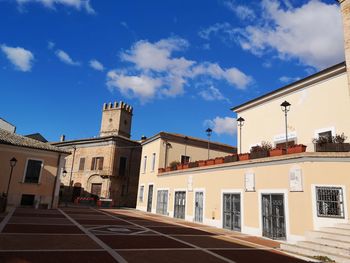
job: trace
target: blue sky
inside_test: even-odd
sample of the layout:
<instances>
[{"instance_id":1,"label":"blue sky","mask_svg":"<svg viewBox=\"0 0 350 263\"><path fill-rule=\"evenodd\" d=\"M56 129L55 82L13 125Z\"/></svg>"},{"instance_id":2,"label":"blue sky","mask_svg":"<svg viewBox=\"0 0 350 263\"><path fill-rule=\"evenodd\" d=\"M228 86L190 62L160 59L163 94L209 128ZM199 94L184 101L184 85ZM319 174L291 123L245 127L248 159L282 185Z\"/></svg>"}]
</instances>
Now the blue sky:
<instances>
[{"instance_id":1,"label":"blue sky","mask_svg":"<svg viewBox=\"0 0 350 263\"><path fill-rule=\"evenodd\" d=\"M236 145L236 130L235 115L230 108L344 60L342 26L339 6L332 0L279 1L275 0L251 1L227 0L189 1L178 0L174 1L52 0L0 0L0 116L17 126L17 133L22 134L41 132L49 141L56 141L62 133L69 139L92 137L98 135L103 103L123 100L134 107L132 138L139 139L142 135L151 136L160 131L175 132L202 138L206 137L204 130L209 126L214 129L213 140Z\"/></svg>"}]
</instances>

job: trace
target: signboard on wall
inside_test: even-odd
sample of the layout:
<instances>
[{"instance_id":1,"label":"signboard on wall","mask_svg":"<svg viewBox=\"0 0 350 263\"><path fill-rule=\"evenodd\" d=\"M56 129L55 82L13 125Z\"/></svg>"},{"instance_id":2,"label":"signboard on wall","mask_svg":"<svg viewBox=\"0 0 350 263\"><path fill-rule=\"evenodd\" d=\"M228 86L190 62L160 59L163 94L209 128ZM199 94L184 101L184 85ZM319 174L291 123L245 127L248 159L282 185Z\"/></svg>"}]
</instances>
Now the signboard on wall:
<instances>
[{"instance_id":1,"label":"signboard on wall","mask_svg":"<svg viewBox=\"0 0 350 263\"><path fill-rule=\"evenodd\" d=\"M188 183L187 187L188 191L193 191L193 177L191 174L188 178L188 182L186 183Z\"/></svg>"},{"instance_id":2,"label":"signboard on wall","mask_svg":"<svg viewBox=\"0 0 350 263\"><path fill-rule=\"evenodd\" d=\"M301 169L294 169L290 171L289 176L289 183L290 191L293 192L303 191L302 174L302 173Z\"/></svg>"},{"instance_id":3,"label":"signboard on wall","mask_svg":"<svg viewBox=\"0 0 350 263\"><path fill-rule=\"evenodd\" d=\"M245 173L245 191L249 192L250 191L255 191L255 174L250 172L251 173Z\"/></svg>"}]
</instances>

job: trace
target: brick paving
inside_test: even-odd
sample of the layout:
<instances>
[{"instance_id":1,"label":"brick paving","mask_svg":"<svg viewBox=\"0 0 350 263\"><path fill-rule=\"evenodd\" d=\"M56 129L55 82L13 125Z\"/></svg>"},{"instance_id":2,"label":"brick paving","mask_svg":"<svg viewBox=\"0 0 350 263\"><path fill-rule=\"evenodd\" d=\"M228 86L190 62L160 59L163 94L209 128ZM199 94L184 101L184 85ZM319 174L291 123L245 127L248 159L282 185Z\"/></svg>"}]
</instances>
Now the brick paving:
<instances>
[{"instance_id":1,"label":"brick paving","mask_svg":"<svg viewBox=\"0 0 350 263\"><path fill-rule=\"evenodd\" d=\"M0 263L72 262L106 262L137 262L148 263L167 262L171 263L180 262L266 262L273 263L306 262L284 254L277 249L280 243L261 238L244 235L240 233L210 227L161 216L133 210L111 209L105 209L99 210L87 208L68 207L61 210L41 210L17 208L13 214L10 213L0 235ZM0 222L5 216L0 215Z\"/></svg>"}]
</instances>

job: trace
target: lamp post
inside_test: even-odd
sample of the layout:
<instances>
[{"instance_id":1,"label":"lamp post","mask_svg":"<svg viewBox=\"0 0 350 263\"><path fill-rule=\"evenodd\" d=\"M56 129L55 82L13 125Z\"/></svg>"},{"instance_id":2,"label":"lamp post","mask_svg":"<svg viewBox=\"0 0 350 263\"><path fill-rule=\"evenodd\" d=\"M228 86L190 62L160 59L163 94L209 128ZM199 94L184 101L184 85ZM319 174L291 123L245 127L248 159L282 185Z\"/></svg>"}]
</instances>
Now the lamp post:
<instances>
[{"instance_id":1,"label":"lamp post","mask_svg":"<svg viewBox=\"0 0 350 263\"><path fill-rule=\"evenodd\" d=\"M286 140L285 144L286 150L287 152L288 146L288 134L287 117L287 113L289 112L291 104L289 102L285 101L280 105L282 110L285 114L285 128L286 136Z\"/></svg>"},{"instance_id":2,"label":"lamp post","mask_svg":"<svg viewBox=\"0 0 350 263\"><path fill-rule=\"evenodd\" d=\"M245 119L241 117L240 116L237 120L238 123L236 124L239 126L240 130L240 144L239 142L240 148L240 154L242 154L242 127L244 124Z\"/></svg>"},{"instance_id":3,"label":"lamp post","mask_svg":"<svg viewBox=\"0 0 350 263\"><path fill-rule=\"evenodd\" d=\"M4 211L6 211L7 205L8 195L10 187L10 185L12 177L13 170L17 163L17 160L14 156L10 161L10 172L8 184L7 189L5 195L5 200Z\"/></svg>"},{"instance_id":4,"label":"lamp post","mask_svg":"<svg viewBox=\"0 0 350 263\"><path fill-rule=\"evenodd\" d=\"M208 128L207 130L206 128L206 132L208 137L208 161L210 158L210 137L212 133L212 129Z\"/></svg>"}]
</instances>

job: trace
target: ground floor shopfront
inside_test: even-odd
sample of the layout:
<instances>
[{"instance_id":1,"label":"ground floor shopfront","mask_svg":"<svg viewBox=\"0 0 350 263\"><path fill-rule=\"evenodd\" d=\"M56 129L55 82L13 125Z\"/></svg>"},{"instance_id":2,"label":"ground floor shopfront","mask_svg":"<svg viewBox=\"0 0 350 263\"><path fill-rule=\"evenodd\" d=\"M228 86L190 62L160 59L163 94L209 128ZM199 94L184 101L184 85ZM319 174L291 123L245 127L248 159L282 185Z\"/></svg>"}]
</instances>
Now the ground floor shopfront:
<instances>
[{"instance_id":1,"label":"ground floor shopfront","mask_svg":"<svg viewBox=\"0 0 350 263\"><path fill-rule=\"evenodd\" d=\"M196 222L249 234L293 242L304 239L305 231L316 230L325 226L332 226L338 223L348 223L349 198L348 191L350 184L350 155L346 153L303 153L294 155L266 158L177 171L156 175L148 178L140 177L137 209L184 219L188 221Z\"/></svg>"}]
</instances>

